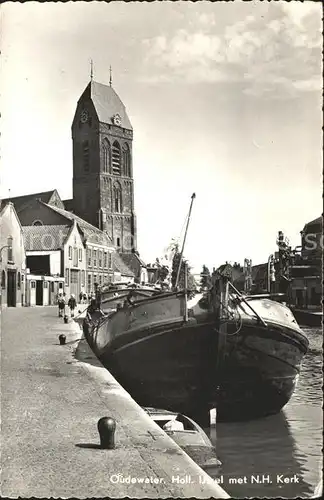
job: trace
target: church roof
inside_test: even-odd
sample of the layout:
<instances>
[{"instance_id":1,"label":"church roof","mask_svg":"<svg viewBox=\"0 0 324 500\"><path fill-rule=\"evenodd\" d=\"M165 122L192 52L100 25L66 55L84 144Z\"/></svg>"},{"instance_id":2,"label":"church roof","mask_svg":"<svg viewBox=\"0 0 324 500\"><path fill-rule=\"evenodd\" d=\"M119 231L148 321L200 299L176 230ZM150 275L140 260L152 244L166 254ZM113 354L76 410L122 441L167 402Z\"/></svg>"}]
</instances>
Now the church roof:
<instances>
[{"instance_id":1,"label":"church roof","mask_svg":"<svg viewBox=\"0 0 324 500\"><path fill-rule=\"evenodd\" d=\"M68 210L66 211L72 212L74 208L74 200L72 199L68 199L66 200L62 200L64 205L65 210Z\"/></svg>"},{"instance_id":2,"label":"church roof","mask_svg":"<svg viewBox=\"0 0 324 500\"><path fill-rule=\"evenodd\" d=\"M117 94L111 86L102 84L91 80L85 92L90 91L90 96L98 116L99 122L112 124L112 117L117 114L121 117L121 122L120 126L125 129L132 130L132 126L126 112L126 108Z\"/></svg>"},{"instance_id":3,"label":"church roof","mask_svg":"<svg viewBox=\"0 0 324 500\"><path fill-rule=\"evenodd\" d=\"M24 209L32 202L35 200L40 200L45 203L50 203L52 198L60 197L59 196L56 189L53 190L39 193L30 194L16 197L4 199L1 200L1 204L5 204L9 202L9 201L13 203L15 207L16 212L18 213Z\"/></svg>"},{"instance_id":4,"label":"church roof","mask_svg":"<svg viewBox=\"0 0 324 500\"><path fill-rule=\"evenodd\" d=\"M101 245L108 246L112 246L112 242L109 236L104 232L89 223L73 213L54 206L49 205L45 203L46 206L51 209L63 216L71 221L76 221L80 228L83 232L88 242Z\"/></svg>"}]
</instances>

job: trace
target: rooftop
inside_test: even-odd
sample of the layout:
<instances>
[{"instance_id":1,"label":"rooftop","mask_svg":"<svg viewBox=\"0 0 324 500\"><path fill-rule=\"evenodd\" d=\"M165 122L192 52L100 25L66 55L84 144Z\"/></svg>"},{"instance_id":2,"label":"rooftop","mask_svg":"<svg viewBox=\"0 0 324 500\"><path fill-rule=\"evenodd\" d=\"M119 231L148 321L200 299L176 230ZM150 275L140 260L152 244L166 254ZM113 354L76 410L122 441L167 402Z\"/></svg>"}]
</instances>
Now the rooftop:
<instances>
[{"instance_id":1,"label":"rooftop","mask_svg":"<svg viewBox=\"0 0 324 500\"><path fill-rule=\"evenodd\" d=\"M58 250L62 248L65 240L70 230L70 225L33 225L31 226L23 226L23 235L25 247L25 251L41 251Z\"/></svg>"},{"instance_id":2,"label":"rooftop","mask_svg":"<svg viewBox=\"0 0 324 500\"><path fill-rule=\"evenodd\" d=\"M132 126L129 119L124 105L112 86L102 84L91 80L81 97L80 100L88 95L92 101L98 116L99 122L113 124L112 118L117 114L120 116L121 120L120 127L130 130L132 130Z\"/></svg>"},{"instance_id":3,"label":"rooftop","mask_svg":"<svg viewBox=\"0 0 324 500\"><path fill-rule=\"evenodd\" d=\"M36 193L3 199L1 201L1 205L11 202L14 204L17 213L18 213L29 205L32 201L36 200L40 200L45 203L50 203L56 201L56 202L61 201L56 189L53 190L39 193Z\"/></svg>"},{"instance_id":4,"label":"rooftop","mask_svg":"<svg viewBox=\"0 0 324 500\"><path fill-rule=\"evenodd\" d=\"M88 242L105 246L114 246L110 238L107 234L102 231L73 213L68 211L45 203L45 205L71 221L76 221L82 231L83 231L84 235Z\"/></svg>"}]
</instances>

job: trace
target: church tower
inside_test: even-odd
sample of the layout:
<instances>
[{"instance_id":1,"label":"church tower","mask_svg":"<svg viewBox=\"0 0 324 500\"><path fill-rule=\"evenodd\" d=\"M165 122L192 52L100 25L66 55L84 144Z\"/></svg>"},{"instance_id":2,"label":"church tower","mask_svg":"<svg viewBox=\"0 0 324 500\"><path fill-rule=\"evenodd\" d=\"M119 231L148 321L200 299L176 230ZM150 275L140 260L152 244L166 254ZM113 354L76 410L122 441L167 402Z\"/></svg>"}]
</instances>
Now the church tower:
<instances>
[{"instance_id":1,"label":"church tower","mask_svg":"<svg viewBox=\"0 0 324 500\"><path fill-rule=\"evenodd\" d=\"M74 213L100 229L107 232L117 249L124 253L137 250L136 216L134 210L134 188L132 158L132 150L133 130L124 105L111 85L105 85L91 80L78 102L72 125L73 157L73 205Z\"/></svg>"}]
</instances>

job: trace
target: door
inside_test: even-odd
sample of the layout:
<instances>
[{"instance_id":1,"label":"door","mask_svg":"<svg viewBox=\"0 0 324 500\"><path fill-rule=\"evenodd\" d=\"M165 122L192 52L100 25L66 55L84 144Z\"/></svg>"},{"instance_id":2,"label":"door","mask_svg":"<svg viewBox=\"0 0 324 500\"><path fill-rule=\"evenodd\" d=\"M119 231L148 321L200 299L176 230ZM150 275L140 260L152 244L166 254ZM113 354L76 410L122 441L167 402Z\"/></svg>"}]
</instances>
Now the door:
<instances>
[{"instance_id":1,"label":"door","mask_svg":"<svg viewBox=\"0 0 324 500\"><path fill-rule=\"evenodd\" d=\"M43 284L43 304L44 306L49 305L49 283L48 281L44 281Z\"/></svg>"},{"instance_id":2,"label":"door","mask_svg":"<svg viewBox=\"0 0 324 500\"><path fill-rule=\"evenodd\" d=\"M36 283L36 305L43 305L43 281L37 280Z\"/></svg>"},{"instance_id":3,"label":"door","mask_svg":"<svg viewBox=\"0 0 324 500\"><path fill-rule=\"evenodd\" d=\"M8 307L15 307L16 305L16 271L14 270L9 270L8 268L8 273L7 294L7 303Z\"/></svg>"},{"instance_id":4,"label":"door","mask_svg":"<svg viewBox=\"0 0 324 500\"><path fill-rule=\"evenodd\" d=\"M36 304L36 281L32 280L30 282L30 306L35 306Z\"/></svg>"},{"instance_id":5,"label":"door","mask_svg":"<svg viewBox=\"0 0 324 500\"><path fill-rule=\"evenodd\" d=\"M71 294L74 294L78 301L79 292L80 294L79 285L79 271L77 270L71 269L71 277L70 288Z\"/></svg>"}]
</instances>

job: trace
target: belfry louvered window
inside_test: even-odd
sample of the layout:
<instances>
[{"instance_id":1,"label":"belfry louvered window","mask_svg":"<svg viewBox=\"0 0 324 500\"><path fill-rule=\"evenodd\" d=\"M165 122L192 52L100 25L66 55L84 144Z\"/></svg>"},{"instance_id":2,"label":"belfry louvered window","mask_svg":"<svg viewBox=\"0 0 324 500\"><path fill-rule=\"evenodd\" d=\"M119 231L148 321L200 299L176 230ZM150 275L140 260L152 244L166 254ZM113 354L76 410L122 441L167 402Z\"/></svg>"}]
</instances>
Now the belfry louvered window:
<instances>
[{"instance_id":1,"label":"belfry louvered window","mask_svg":"<svg viewBox=\"0 0 324 500\"><path fill-rule=\"evenodd\" d=\"M89 143L88 141L84 141L82 146L83 150L83 166L85 171L88 172L89 170L90 163L89 152Z\"/></svg>"},{"instance_id":2,"label":"belfry louvered window","mask_svg":"<svg viewBox=\"0 0 324 500\"><path fill-rule=\"evenodd\" d=\"M119 213L122 212L122 204L121 187L118 182L114 186L113 190L114 200L114 211Z\"/></svg>"},{"instance_id":3,"label":"belfry louvered window","mask_svg":"<svg viewBox=\"0 0 324 500\"><path fill-rule=\"evenodd\" d=\"M113 144L112 149L112 173L115 175L120 175L121 173L121 151L119 143L116 140Z\"/></svg>"},{"instance_id":4,"label":"belfry louvered window","mask_svg":"<svg viewBox=\"0 0 324 500\"><path fill-rule=\"evenodd\" d=\"M130 152L129 147L127 143L126 142L123 146L123 169L124 175L129 177L131 176L130 159Z\"/></svg>"},{"instance_id":5,"label":"belfry louvered window","mask_svg":"<svg viewBox=\"0 0 324 500\"><path fill-rule=\"evenodd\" d=\"M103 169L104 173L109 173L110 171L111 152L110 147L109 141L105 139L103 142L102 146L103 154Z\"/></svg>"}]
</instances>

